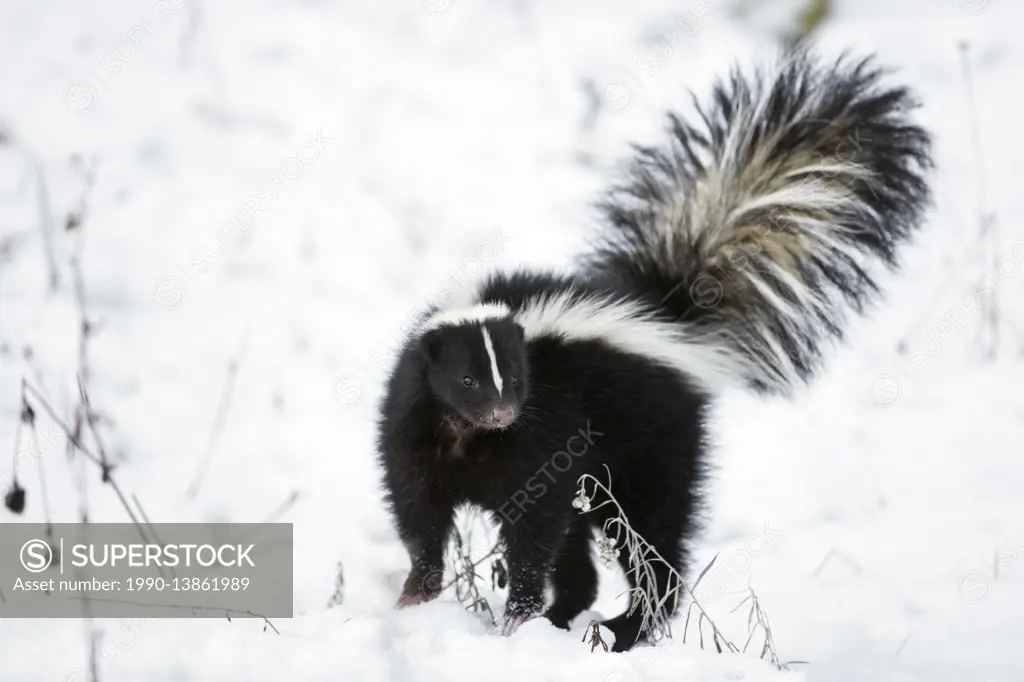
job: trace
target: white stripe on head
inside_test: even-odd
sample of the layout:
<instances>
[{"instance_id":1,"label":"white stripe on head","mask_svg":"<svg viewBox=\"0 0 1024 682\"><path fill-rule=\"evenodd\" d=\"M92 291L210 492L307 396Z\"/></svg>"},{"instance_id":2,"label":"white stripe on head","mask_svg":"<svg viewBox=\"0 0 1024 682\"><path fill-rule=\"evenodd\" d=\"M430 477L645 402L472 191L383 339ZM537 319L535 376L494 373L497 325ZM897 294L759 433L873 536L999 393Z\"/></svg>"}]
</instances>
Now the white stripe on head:
<instances>
[{"instance_id":1,"label":"white stripe on head","mask_svg":"<svg viewBox=\"0 0 1024 682\"><path fill-rule=\"evenodd\" d=\"M425 332L445 326L455 326L468 324L483 323L488 320L498 319L511 316L511 309L503 303L483 303L469 307L438 311L426 319L420 327L420 331Z\"/></svg>"},{"instance_id":2,"label":"white stripe on head","mask_svg":"<svg viewBox=\"0 0 1024 682\"><path fill-rule=\"evenodd\" d=\"M500 397L503 389L503 384L498 365L492 341L486 326L481 325L481 329L484 341L485 348L490 360L493 379Z\"/></svg>"}]
</instances>

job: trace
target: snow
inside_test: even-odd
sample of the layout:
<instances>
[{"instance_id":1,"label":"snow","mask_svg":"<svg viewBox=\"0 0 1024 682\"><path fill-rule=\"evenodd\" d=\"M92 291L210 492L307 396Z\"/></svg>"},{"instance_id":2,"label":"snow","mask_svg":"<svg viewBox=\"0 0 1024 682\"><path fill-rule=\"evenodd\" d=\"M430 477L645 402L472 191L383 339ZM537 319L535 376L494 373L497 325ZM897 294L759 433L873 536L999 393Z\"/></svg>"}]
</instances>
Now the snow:
<instances>
[{"instance_id":1,"label":"snow","mask_svg":"<svg viewBox=\"0 0 1024 682\"><path fill-rule=\"evenodd\" d=\"M1024 248L1019 75L1024 69L1019 33L1024 7L1009 0L841 0L817 37L822 52L877 51L925 102L920 118L937 137L936 205L901 274L886 279L887 301L856 326L817 384L792 401L724 395L715 414L716 452L705 529L694 541L698 569L719 554L699 593L724 629L743 643L746 611L729 615L751 584L768 612L782 661L808 661L782 673L751 655L721 655L678 640L616 656L583 644L587 613L568 634L535 620L508 639L451 599L397 612L392 609L408 562L382 505L373 448L373 423L385 368L405 324L440 286L457 287L484 267L566 266L594 221L589 207L633 142L655 140L666 108L686 105L688 87L700 92L734 62L749 65L771 58L802 3L711 0L612 3L433 0L397 3L161 0L157 2L8 1L0 28L0 120L8 142L0 150L0 441L13 443L22 376L44 390L67 419L77 401L78 319L68 262L80 242L88 312L99 328L89 344L90 392L120 481L157 521L261 521L282 507L281 520L295 523L295 618L275 621L279 636L248 620L102 621L101 680L601 680L746 680L1008 682L1024 675L1015 646L1024 634L1024 432L1022 282ZM81 621L0 620L0 681L88 680L86 634ZM5 487L16 466L30 498L23 518L0 511L0 522L44 519L37 472L45 471L53 520L78 518L77 466L66 463L61 431L40 416L48 440L0 471ZM52 293L39 229L38 168L52 213L60 287ZM232 361L238 368L215 454L195 496L186 494L206 451ZM84 224L76 233L59 229L84 190L71 156L99 165ZM126 521L117 499L90 469L87 510L93 521ZM997 356L984 358L986 323L977 303L996 290L1000 336ZM968 40L982 155L979 164L958 44ZM594 613L611 616L621 608L622 578L602 569L603 589ZM338 561L345 565L345 602L328 609ZM981 209L997 221L985 245L979 243L979 186Z\"/></svg>"}]
</instances>

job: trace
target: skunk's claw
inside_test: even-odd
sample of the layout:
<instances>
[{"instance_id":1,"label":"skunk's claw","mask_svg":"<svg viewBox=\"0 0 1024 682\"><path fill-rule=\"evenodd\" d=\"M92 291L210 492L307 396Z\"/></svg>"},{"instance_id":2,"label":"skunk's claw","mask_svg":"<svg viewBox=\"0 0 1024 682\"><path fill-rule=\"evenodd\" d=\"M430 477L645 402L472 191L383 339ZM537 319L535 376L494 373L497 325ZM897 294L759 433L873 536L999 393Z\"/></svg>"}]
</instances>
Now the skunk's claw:
<instances>
[{"instance_id":1,"label":"skunk's claw","mask_svg":"<svg viewBox=\"0 0 1024 682\"><path fill-rule=\"evenodd\" d=\"M403 608L420 604L433 600L440 594L443 574L442 570L430 570L425 576L411 571L405 582L402 593L396 604L396 608Z\"/></svg>"},{"instance_id":2,"label":"skunk's claw","mask_svg":"<svg viewBox=\"0 0 1024 682\"><path fill-rule=\"evenodd\" d=\"M506 637L511 635L524 623L537 617L539 614L535 612L521 612L517 613L508 614L504 617L502 625L501 634Z\"/></svg>"}]
</instances>

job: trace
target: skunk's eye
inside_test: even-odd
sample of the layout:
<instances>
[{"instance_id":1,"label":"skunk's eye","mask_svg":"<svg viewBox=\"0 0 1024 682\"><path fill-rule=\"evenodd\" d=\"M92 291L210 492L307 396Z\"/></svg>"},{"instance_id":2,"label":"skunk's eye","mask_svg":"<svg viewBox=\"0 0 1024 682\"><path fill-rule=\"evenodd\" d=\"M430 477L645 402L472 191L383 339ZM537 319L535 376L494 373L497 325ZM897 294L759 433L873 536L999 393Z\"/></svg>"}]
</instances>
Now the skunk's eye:
<instances>
[{"instance_id":1,"label":"skunk's eye","mask_svg":"<svg viewBox=\"0 0 1024 682\"><path fill-rule=\"evenodd\" d=\"M463 377L463 382L465 386L470 387L475 386L477 381L472 377L467 375Z\"/></svg>"},{"instance_id":2,"label":"skunk's eye","mask_svg":"<svg viewBox=\"0 0 1024 682\"><path fill-rule=\"evenodd\" d=\"M510 378L510 380L513 385L517 384L518 380L516 376L514 375L513 374Z\"/></svg>"}]
</instances>

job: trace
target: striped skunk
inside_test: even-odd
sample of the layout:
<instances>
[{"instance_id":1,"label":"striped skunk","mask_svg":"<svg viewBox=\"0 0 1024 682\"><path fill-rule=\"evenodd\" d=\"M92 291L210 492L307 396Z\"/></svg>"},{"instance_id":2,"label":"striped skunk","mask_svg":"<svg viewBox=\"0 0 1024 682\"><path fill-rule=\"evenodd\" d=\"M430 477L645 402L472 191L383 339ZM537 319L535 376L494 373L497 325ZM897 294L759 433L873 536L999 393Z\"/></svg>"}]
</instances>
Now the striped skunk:
<instances>
[{"instance_id":1,"label":"striped skunk","mask_svg":"<svg viewBox=\"0 0 1024 682\"><path fill-rule=\"evenodd\" d=\"M878 293L869 269L879 264L896 267L895 250L916 229L929 200L930 137L908 117L916 105L907 89L883 85L883 72L870 58L821 64L803 49L786 54L774 69L747 76L735 70L690 121L670 115L667 145L638 148L624 180L610 190L602 205L605 220L597 241L570 275L523 271L492 275L466 295L427 312L410 335L388 381L379 423L378 444L386 497L412 563L398 606L421 603L439 595L445 546L456 506L470 502L494 513L506 551L509 589L502 630L508 635L526 620L542 613L562 629L595 601L598 579L589 548L593 533L608 517L602 509L580 515L571 505L582 473L608 480L632 527L681 574L685 568L707 454L704 426L709 399L726 386L743 386L762 393L786 394L811 377L820 362L822 345L841 337L846 313L859 310ZM643 635L639 608L604 622L615 636L614 651L628 650ZM660 594L664 594L671 574L655 567ZM552 587L553 601L544 611L546 586Z\"/></svg>"}]
</instances>

